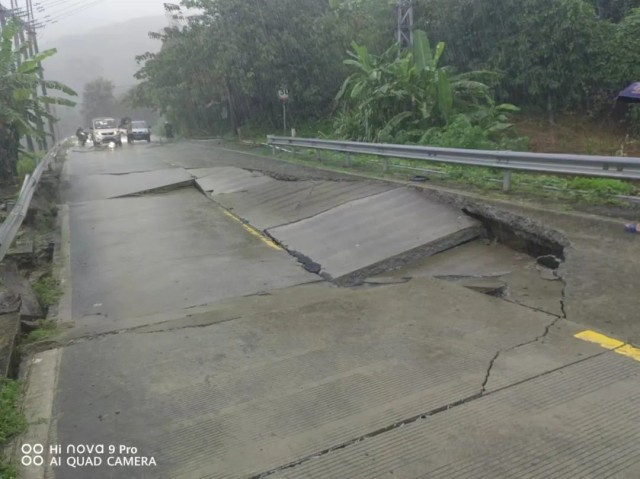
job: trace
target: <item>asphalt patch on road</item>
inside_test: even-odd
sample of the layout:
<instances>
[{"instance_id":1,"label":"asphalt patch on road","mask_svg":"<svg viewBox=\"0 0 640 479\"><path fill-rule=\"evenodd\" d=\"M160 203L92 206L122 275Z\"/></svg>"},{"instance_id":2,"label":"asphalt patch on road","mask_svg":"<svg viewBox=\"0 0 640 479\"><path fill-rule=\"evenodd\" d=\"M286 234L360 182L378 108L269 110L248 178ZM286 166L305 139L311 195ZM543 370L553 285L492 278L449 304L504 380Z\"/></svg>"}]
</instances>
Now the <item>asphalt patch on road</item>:
<instances>
[{"instance_id":1,"label":"asphalt patch on road","mask_svg":"<svg viewBox=\"0 0 640 479\"><path fill-rule=\"evenodd\" d=\"M298 260L305 270L315 274L320 274L322 267L321 265L313 260L307 256L297 251L290 250L289 253Z\"/></svg>"}]
</instances>

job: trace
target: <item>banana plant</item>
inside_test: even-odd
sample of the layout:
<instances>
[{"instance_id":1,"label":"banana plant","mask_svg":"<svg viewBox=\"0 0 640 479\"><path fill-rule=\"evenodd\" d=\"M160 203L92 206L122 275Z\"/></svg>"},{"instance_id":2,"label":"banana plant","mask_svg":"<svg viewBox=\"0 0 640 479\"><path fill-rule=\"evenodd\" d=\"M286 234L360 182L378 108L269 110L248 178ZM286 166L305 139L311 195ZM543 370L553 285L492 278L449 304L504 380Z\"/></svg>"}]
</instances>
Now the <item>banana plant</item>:
<instances>
[{"instance_id":1,"label":"banana plant","mask_svg":"<svg viewBox=\"0 0 640 479\"><path fill-rule=\"evenodd\" d=\"M412 50L399 55L395 45L380 56L373 55L363 46L353 43L348 59L343 62L357 71L347 78L336 96L336 101L341 102L344 107L339 129L341 134L360 140L372 141L389 140L399 131L423 132L432 127L446 127L457 113L470 113L493 105L490 87L486 82L496 77L490 72L469 72L456 75L449 67L440 65L445 46L441 41L433 50L425 32L419 30L414 32ZM346 121L344 115L349 115L360 121Z\"/></svg>"},{"instance_id":2,"label":"banana plant","mask_svg":"<svg viewBox=\"0 0 640 479\"><path fill-rule=\"evenodd\" d=\"M14 174L19 153L30 155L20 144L21 138L45 138L48 134L43 127L46 120L56 120L48 111L47 105L75 106L74 102L58 96L38 95L38 88L44 88L74 97L77 93L60 82L41 80L41 62L55 54L55 49L44 51L28 59L24 59L29 46L25 43L16 49L12 40L18 31L18 25L12 21L3 26L0 39L0 178L6 179Z\"/></svg>"}]
</instances>

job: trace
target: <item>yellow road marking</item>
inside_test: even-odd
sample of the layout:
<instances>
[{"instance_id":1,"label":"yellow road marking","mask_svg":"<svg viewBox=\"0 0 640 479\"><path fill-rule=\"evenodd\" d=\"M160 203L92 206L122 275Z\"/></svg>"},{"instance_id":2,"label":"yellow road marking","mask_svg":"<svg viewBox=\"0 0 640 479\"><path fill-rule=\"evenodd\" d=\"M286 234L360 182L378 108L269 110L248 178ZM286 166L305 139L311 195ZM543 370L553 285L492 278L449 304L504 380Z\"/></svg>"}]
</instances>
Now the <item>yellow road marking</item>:
<instances>
[{"instance_id":1,"label":"yellow road marking","mask_svg":"<svg viewBox=\"0 0 640 479\"><path fill-rule=\"evenodd\" d=\"M574 337L590 342L598 344L606 349L612 350L620 347L624 345L625 343L621 341L613 339L599 333L590 330L586 330L576 334Z\"/></svg>"},{"instance_id":2,"label":"yellow road marking","mask_svg":"<svg viewBox=\"0 0 640 479\"><path fill-rule=\"evenodd\" d=\"M258 230L254 228L247 224L238 217L227 210L223 209L223 213L228 217L240 224L244 229L252 235L259 239L268 246L276 250L280 251L283 249L275 243L270 239L263 234Z\"/></svg>"},{"instance_id":3,"label":"yellow road marking","mask_svg":"<svg viewBox=\"0 0 640 479\"><path fill-rule=\"evenodd\" d=\"M590 330L586 330L574 335L577 338L589 342L595 343L606 349L614 351L614 352L631 358L637 361L640 361L640 348L637 348L629 344Z\"/></svg>"},{"instance_id":4,"label":"yellow road marking","mask_svg":"<svg viewBox=\"0 0 640 479\"><path fill-rule=\"evenodd\" d=\"M631 358L637 361L640 361L640 349L627 344L627 345L624 346L616 350L617 353Z\"/></svg>"}]
</instances>

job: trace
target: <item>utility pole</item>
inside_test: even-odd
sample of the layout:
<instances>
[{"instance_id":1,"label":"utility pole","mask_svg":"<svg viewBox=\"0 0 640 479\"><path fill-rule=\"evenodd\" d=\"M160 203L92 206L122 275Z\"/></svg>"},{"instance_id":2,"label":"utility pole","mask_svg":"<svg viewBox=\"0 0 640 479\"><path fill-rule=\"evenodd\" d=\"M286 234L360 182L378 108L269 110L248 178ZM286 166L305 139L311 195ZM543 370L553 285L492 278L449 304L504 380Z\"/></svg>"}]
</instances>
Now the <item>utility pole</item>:
<instances>
[{"instance_id":1,"label":"utility pole","mask_svg":"<svg viewBox=\"0 0 640 479\"><path fill-rule=\"evenodd\" d=\"M20 29L22 28L22 24L17 16L17 0L10 0L10 15L13 21L18 24ZM14 44L16 51L21 47L19 32L14 35ZM19 66L22 61L19 54L16 59Z\"/></svg>"},{"instance_id":2,"label":"utility pole","mask_svg":"<svg viewBox=\"0 0 640 479\"><path fill-rule=\"evenodd\" d=\"M0 31L5 27L6 23L6 11L4 7L0 3Z\"/></svg>"},{"instance_id":3,"label":"utility pole","mask_svg":"<svg viewBox=\"0 0 640 479\"><path fill-rule=\"evenodd\" d=\"M32 0L26 0L29 30L28 30L30 42L35 53L35 55L39 54L39 48L37 38L37 27L35 19ZM38 75L40 79L41 88L43 96L47 96L47 89L44 80L44 72L41 64L39 63ZM54 126L54 122L50 117L48 120L49 131L52 137L53 142L55 143L56 137ZM45 107L48 114L51 115L51 110L48 102ZM47 147L46 137L43 144L46 150Z\"/></svg>"},{"instance_id":4,"label":"utility pole","mask_svg":"<svg viewBox=\"0 0 640 479\"><path fill-rule=\"evenodd\" d=\"M22 45L25 43L24 30L24 22L20 17L20 11L17 0L10 0L10 17L16 25L18 29L14 37L14 48L18 51L22 50L21 54L16 55L16 62L19 67L22 63L22 56L24 55L25 60L29 58L28 48L23 50ZM30 135L25 135L25 138L29 152L35 152L35 148L33 140Z\"/></svg>"},{"instance_id":5,"label":"utility pole","mask_svg":"<svg viewBox=\"0 0 640 479\"><path fill-rule=\"evenodd\" d=\"M397 41L399 48L399 54L402 49L412 47L413 43L413 36L412 32L413 28L413 6L411 0L397 0L396 4L397 20Z\"/></svg>"},{"instance_id":6,"label":"utility pole","mask_svg":"<svg viewBox=\"0 0 640 479\"><path fill-rule=\"evenodd\" d=\"M25 60L27 60L34 57L33 45L25 39L25 27L24 22L20 21L20 25L19 34L21 45L25 45L24 54ZM46 150L47 148L46 138L40 138L36 138L38 145L39 150ZM34 151L31 137L27 137L27 141L30 151ZM43 129L43 125L41 120L38 116L35 121L39 129ZM37 87L33 90L33 94L37 96Z\"/></svg>"}]
</instances>

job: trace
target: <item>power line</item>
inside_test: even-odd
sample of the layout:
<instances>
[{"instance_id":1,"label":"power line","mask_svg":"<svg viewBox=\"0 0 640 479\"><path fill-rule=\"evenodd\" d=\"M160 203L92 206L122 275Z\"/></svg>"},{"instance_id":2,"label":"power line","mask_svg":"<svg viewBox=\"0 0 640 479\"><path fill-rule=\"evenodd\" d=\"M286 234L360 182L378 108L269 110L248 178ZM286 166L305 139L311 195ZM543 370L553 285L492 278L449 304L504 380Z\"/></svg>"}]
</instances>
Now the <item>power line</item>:
<instances>
[{"instance_id":1,"label":"power line","mask_svg":"<svg viewBox=\"0 0 640 479\"><path fill-rule=\"evenodd\" d=\"M41 2L36 2L35 1L34 6L41 8L48 8L56 5L61 3L65 3L73 0L51 0L53 1Z\"/></svg>"},{"instance_id":2,"label":"power line","mask_svg":"<svg viewBox=\"0 0 640 479\"><path fill-rule=\"evenodd\" d=\"M70 7L64 11L57 12L51 16L47 16L43 18L45 24L53 24L57 23L61 20L68 18L84 10L104 1L105 0L95 0L82 5L75 5L74 7Z\"/></svg>"},{"instance_id":3,"label":"power line","mask_svg":"<svg viewBox=\"0 0 640 479\"><path fill-rule=\"evenodd\" d=\"M77 1L77 0L73 3L66 5L62 8L57 10L52 11L51 13L43 16L44 21L45 20L53 17L62 15L71 10L82 7L84 2L81 0Z\"/></svg>"},{"instance_id":4,"label":"power line","mask_svg":"<svg viewBox=\"0 0 640 479\"><path fill-rule=\"evenodd\" d=\"M44 11L49 8L53 8L54 7L63 5L74 0L57 0L49 4L36 3L35 6L38 11Z\"/></svg>"}]
</instances>

